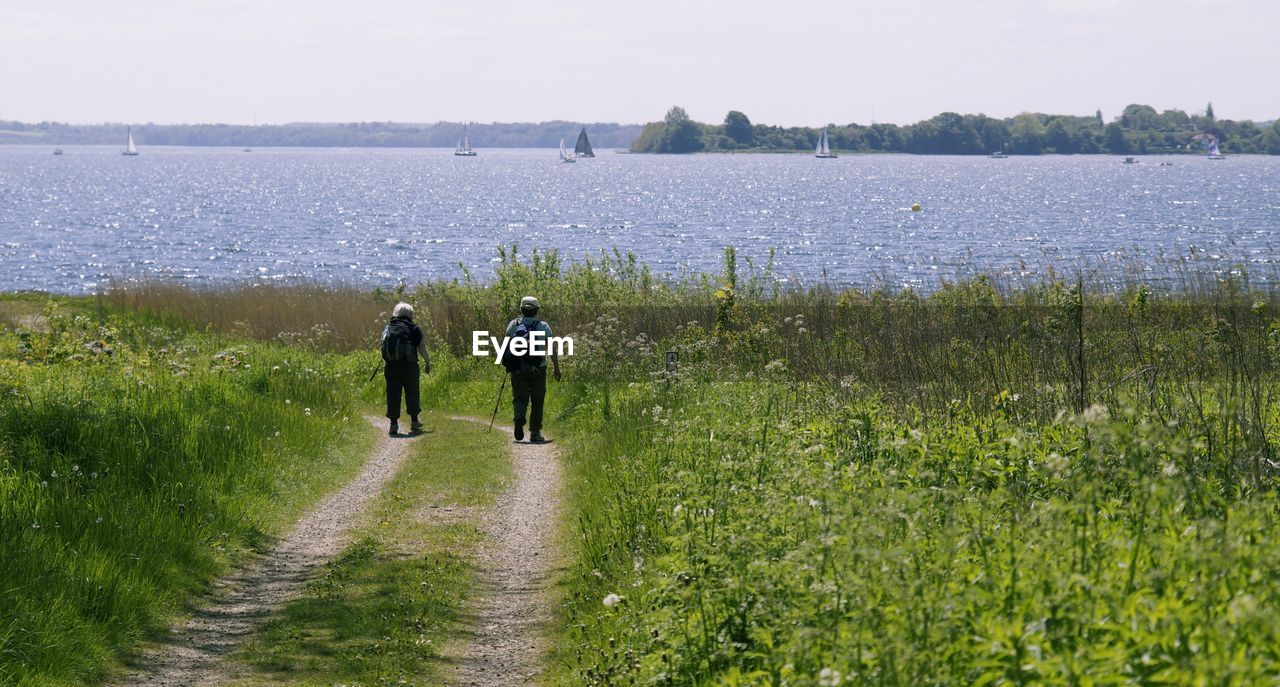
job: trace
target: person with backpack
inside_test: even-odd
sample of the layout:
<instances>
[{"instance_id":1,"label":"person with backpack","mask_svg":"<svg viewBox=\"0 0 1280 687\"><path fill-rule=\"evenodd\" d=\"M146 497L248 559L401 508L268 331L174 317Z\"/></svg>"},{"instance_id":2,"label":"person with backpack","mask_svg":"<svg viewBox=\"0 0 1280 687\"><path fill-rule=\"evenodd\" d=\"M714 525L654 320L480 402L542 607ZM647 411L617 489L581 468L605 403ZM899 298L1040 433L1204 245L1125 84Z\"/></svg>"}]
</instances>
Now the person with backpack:
<instances>
[{"instance_id":1,"label":"person with backpack","mask_svg":"<svg viewBox=\"0 0 1280 687\"><path fill-rule=\"evenodd\" d=\"M422 358L424 371L429 374L431 370L430 358L425 348L423 332L413 320L414 310L410 304L402 302L395 306L390 321L384 328L381 339L381 353L385 368L387 416L390 420L389 435L398 435L401 398L403 392L406 409L411 419L410 434L420 433L424 427L420 421L419 368L418 359Z\"/></svg>"},{"instance_id":2,"label":"person with backpack","mask_svg":"<svg viewBox=\"0 0 1280 687\"><path fill-rule=\"evenodd\" d=\"M508 345L502 361L511 376L513 414L513 431L516 442L523 440L525 435L524 428L527 409L531 443L546 443L550 441L541 434L546 387L547 355L515 354L509 341L519 337L528 340L533 332L542 332L544 347L552 335L551 327L544 321L538 320L539 302L534 296L527 296L521 299L520 308L521 316L511 321L507 328ZM557 351L552 349L550 353L554 379L559 382L562 378Z\"/></svg>"}]
</instances>

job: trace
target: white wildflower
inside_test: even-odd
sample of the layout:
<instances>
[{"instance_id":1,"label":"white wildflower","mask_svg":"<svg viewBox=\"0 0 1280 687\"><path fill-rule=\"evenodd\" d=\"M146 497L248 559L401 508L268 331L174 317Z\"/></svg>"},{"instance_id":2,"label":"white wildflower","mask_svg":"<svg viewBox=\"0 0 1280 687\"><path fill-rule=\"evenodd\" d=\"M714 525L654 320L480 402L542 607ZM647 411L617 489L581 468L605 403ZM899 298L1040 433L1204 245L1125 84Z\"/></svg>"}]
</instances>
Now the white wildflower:
<instances>
[{"instance_id":1,"label":"white wildflower","mask_svg":"<svg viewBox=\"0 0 1280 687\"><path fill-rule=\"evenodd\" d=\"M829 667L825 667L819 672L818 679L818 684L822 687L836 687L842 683L843 678L842 674L838 671Z\"/></svg>"},{"instance_id":2,"label":"white wildflower","mask_svg":"<svg viewBox=\"0 0 1280 687\"><path fill-rule=\"evenodd\" d=\"M285 404L287 405L291 405L291 400L289 399L285 399Z\"/></svg>"},{"instance_id":3,"label":"white wildflower","mask_svg":"<svg viewBox=\"0 0 1280 687\"><path fill-rule=\"evenodd\" d=\"M1164 476L1171 477L1179 474L1179 469L1177 465L1170 461L1165 461L1162 466L1161 471Z\"/></svg>"},{"instance_id":4,"label":"white wildflower","mask_svg":"<svg viewBox=\"0 0 1280 687\"><path fill-rule=\"evenodd\" d=\"M672 512L673 517L677 517L680 516L684 509L683 504L678 503L673 507Z\"/></svg>"},{"instance_id":5,"label":"white wildflower","mask_svg":"<svg viewBox=\"0 0 1280 687\"><path fill-rule=\"evenodd\" d=\"M1083 421L1087 424L1099 424L1108 420L1109 416L1108 408L1104 405L1096 404L1086 408L1082 415Z\"/></svg>"},{"instance_id":6,"label":"white wildflower","mask_svg":"<svg viewBox=\"0 0 1280 687\"><path fill-rule=\"evenodd\" d=\"M604 597L603 601L603 605L610 608L615 606L621 602L624 598L616 594L612 593Z\"/></svg>"}]
</instances>

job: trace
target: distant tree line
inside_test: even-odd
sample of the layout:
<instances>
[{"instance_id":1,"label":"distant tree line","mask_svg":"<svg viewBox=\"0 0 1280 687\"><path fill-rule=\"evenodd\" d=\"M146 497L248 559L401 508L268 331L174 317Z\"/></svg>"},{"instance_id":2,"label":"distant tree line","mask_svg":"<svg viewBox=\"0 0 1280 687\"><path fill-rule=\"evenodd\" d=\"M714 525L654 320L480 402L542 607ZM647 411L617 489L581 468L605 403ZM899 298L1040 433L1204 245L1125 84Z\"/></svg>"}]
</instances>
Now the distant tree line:
<instances>
[{"instance_id":1,"label":"distant tree line","mask_svg":"<svg viewBox=\"0 0 1280 687\"><path fill-rule=\"evenodd\" d=\"M1200 153L1208 135L1216 138L1223 153L1280 154L1280 121L1261 123L1216 119L1210 103L1203 115L1190 115L1178 109L1159 112L1147 105L1128 105L1119 117L1106 123L1100 110L1092 116L1082 116L1024 113L1008 118L947 112L914 124L827 125L830 145L839 151L972 155L1001 152L1020 155L1117 153L1122 154ZM742 111L729 111L721 125L692 122L683 108L676 106L669 111L663 121L646 124L630 148L635 152L664 153L688 153L702 151L812 151L816 146L820 128L755 125Z\"/></svg>"},{"instance_id":2,"label":"distant tree line","mask_svg":"<svg viewBox=\"0 0 1280 687\"><path fill-rule=\"evenodd\" d=\"M420 124L385 122L362 122L358 123L296 123L277 125L184 124L176 125L141 124L132 126L134 138L139 145L259 147L282 146L317 147L454 147L462 132L463 124L458 122ZM595 148L627 148L640 132L640 125L552 121L537 123L510 123L470 124L468 129L473 148L557 147L562 137L572 144L584 124ZM0 121L0 143L13 143L65 145L78 144L124 144L126 133L125 124L74 125L53 122L27 123Z\"/></svg>"}]
</instances>

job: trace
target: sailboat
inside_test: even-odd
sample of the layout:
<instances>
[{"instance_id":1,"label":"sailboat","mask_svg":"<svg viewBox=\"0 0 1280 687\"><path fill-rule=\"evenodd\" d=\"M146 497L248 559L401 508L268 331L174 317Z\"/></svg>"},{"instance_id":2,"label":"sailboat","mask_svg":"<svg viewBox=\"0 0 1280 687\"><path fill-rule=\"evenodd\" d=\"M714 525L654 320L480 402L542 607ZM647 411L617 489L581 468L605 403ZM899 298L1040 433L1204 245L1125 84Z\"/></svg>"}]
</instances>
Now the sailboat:
<instances>
[{"instance_id":1,"label":"sailboat","mask_svg":"<svg viewBox=\"0 0 1280 687\"><path fill-rule=\"evenodd\" d=\"M577 162L575 158L567 154L565 147L564 139L562 138L560 142L560 148L559 152L560 156L560 163L572 163Z\"/></svg>"},{"instance_id":2,"label":"sailboat","mask_svg":"<svg viewBox=\"0 0 1280 687\"><path fill-rule=\"evenodd\" d=\"M590 158L594 157L593 151L588 139L584 125L581 130L576 142L574 152L574 157L583 157Z\"/></svg>"},{"instance_id":3,"label":"sailboat","mask_svg":"<svg viewBox=\"0 0 1280 687\"><path fill-rule=\"evenodd\" d=\"M467 125L464 122L464 129L461 137L458 142L457 146L454 153L455 156L476 156L476 152L472 150L467 129Z\"/></svg>"},{"instance_id":4,"label":"sailboat","mask_svg":"<svg viewBox=\"0 0 1280 687\"><path fill-rule=\"evenodd\" d=\"M135 145L131 132L131 127L129 127L128 132L126 148L121 154L125 156L137 156L139 153Z\"/></svg>"},{"instance_id":5,"label":"sailboat","mask_svg":"<svg viewBox=\"0 0 1280 687\"><path fill-rule=\"evenodd\" d=\"M835 158L838 156L830 149L827 129L824 127L821 133L815 152L815 157L820 158Z\"/></svg>"},{"instance_id":6,"label":"sailboat","mask_svg":"<svg viewBox=\"0 0 1280 687\"><path fill-rule=\"evenodd\" d=\"M1219 146L1216 137L1210 136L1207 151L1207 158L1211 160L1221 160L1226 158L1226 156L1220 152Z\"/></svg>"}]
</instances>

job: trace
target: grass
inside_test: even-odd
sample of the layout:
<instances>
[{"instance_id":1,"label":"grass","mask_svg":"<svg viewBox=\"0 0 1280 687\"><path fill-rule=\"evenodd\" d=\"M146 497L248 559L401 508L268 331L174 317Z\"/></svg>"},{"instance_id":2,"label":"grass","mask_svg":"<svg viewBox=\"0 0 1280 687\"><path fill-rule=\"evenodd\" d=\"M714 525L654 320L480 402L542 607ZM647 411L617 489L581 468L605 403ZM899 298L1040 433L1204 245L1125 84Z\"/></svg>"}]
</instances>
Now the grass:
<instances>
[{"instance_id":1,"label":"grass","mask_svg":"<svg viewBox=\"0 0 1280 687\"><path fill-rule=\"evenodd\" d=\"M428 405L489 414L501 376L492 365L466 356L470 329L501 326L519 295L538 294L556 331L578 339L564 385L550 387L549 423L568 447L571 564L565 578L549 684L573 685L1270 684L1280 669L1280 604L1276 506L1280 292L1242 270L1210 272L1192 260L1156 267L1163 279L1144 282L1148 267L1098 281L1047 274L1035 283L1008 284L982 277L949 283L928 294L890 289L780 288L766 266L742 266L730 250L722 273L680 281L658 280L624 255L566 266L553 254L521 258L504 251L492 282L463 279L402 290L418 306L436 354L436 371L423 387ZM264 314L259 336L293 330ZM663 370L668 350L680 356L676 372Z\"/></svg>"},{"instance_id":2,"label":"grass","mask_svg":"<svg viewBox=\"0 0 1280 687\"><path fill-rule=\"evenodd\" d=\"M320 495L354 474L369 443L347 418L359 418L348 391L348 359L265 344L190 333L127 315L93 316L90 304L49 302L43 310L40 330L7 329L0 334L0 548L4 552L0 575L0 684L41 685L98 683L143 638L163 631L188 600L244 553L262 547Z\"/></svg>"},{"instance_id":3,"label":"grass","mask_svg":"<svg viewBox=\"0 0 1280 687\"><path fill-rule=\"evenodd\" d=\"M483 512L511 480L507 439L479 425L430 413L426 419L433 432L417 440L411 458L353 533L353 542L308 588L304 596L288 604L278 619L269 622L247 646L240 658L252 668L254 676L236 684L306 685L367 684L439 685L442 673L441 648L458 627L471 584L471 552L483 537L478 525Z\"/></svg>"}]
</instances>

